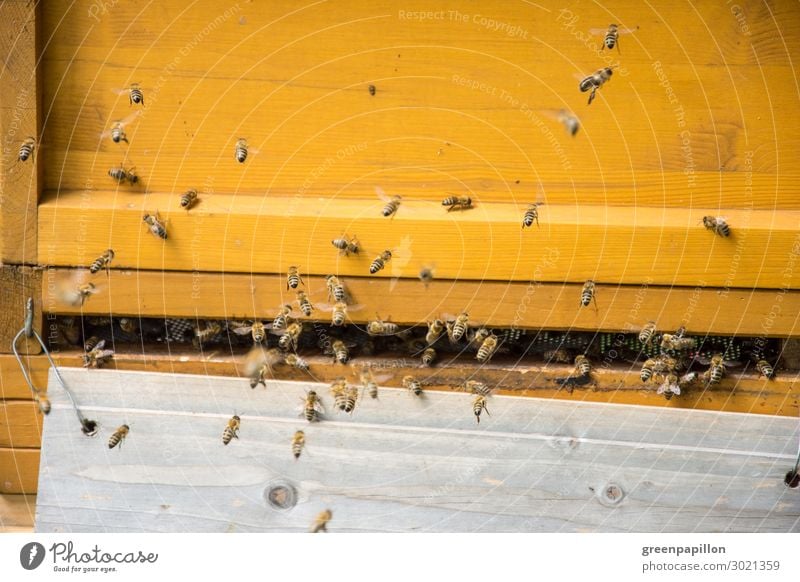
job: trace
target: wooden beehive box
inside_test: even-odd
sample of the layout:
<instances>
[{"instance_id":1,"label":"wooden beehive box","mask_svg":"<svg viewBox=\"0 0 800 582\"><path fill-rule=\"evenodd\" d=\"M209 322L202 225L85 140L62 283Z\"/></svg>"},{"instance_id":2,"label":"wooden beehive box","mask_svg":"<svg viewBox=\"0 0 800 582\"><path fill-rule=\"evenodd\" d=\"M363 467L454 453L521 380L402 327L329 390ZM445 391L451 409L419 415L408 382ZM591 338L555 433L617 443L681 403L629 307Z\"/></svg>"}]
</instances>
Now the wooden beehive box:
<instances>
[{"instance_id":1,"label":"wooden beehive box","mask_svg":"<svg viewBox=\"0 0 800 582\"><path fill-rule=\"evenodd\" d=\"M315 303L328 303L325 276L337 274L350 293L349 326L356 329L377 317L417 330L435 318L467 312L473 324L501 331L607 334L610 343L654 320L661 330L773 342L778 378L765 380L749 365L716 385L688 391L668 401L640 383L638 366L615 356L597 363L593 383L567 392L552 380L570 375L572 368L513 353L479 366L470 351L426 371L409 355L353 353L356 362L393 363L392 387L408 372L423 377L432 389L450 390L471 376L496 384L501 393L561 399L798 416L793 342L800 310L798 144L797 91L791 58L800 48L800 12L793 2L698 3L654 8L625 0L606 7L574 1L560 3L444 2L435 8L392 1L317 4L303 8L287 2L199 2L47 4L46 8L15 1L2 3L3 51L8 55L0 79L0 124L4 135L2 177L3 342L7 345L22 324L24 298L36 296L37 326L52 341L59 365L81 366L81 349L62 342L57 317L163 320L270 320L297 295L286 286L286 270L298 265L305 290ZM0 492L36 492L42 423L12 356L3 355L0 367L7 430L0 431ZM242 351L219 347L209 350L119 341L116 368L233 376L241 374ZM589 106L579 80L608 65L614 72ZM314 378L327 382L343 373L328 357L307 352ZM65 302L62 287L92 280L97 290L82 304ZM108 247L116 251L110 272L89 276L85 269ZM603 29L612 21L629 30L613 50L603 49ZM166 242L150 235L142 217L157 211L168 227ZM362 252L344 257L330 243L342 235L357 236ZM724 217L733 234L723 238L702 227L703 216ZM46 361L29 341L34 381L46 385ZM441 201L448 196L470 196L474 209L448 212ZM107 174L112 167L134 168L139 181L119 184ZM380 193L403 198L394 216L383 217ZM580 307L581 290L588 279L596 284L596 304ZM393 253L384 270L370 275L370 263L386 249ZM180 207L180 195L195 188L200 200L189 212ZM20 163L18 149L28 136L35 138L34 156ZM537 201L540 223L522 228L523 215ZM233 154L239 139L246 139L250 153L243 164ZM129 140L115 143L108 132L120 122ZM564 128L563 111L579 120L575 136ZM277 369L280 379L308 380L298 371ZM131 103L129 88L139 86L145 102ZM302 321L327 321L331 314L320 310ZM417 278L424 267L435 275L428 285Z\"/></svg>"}]
</instances>

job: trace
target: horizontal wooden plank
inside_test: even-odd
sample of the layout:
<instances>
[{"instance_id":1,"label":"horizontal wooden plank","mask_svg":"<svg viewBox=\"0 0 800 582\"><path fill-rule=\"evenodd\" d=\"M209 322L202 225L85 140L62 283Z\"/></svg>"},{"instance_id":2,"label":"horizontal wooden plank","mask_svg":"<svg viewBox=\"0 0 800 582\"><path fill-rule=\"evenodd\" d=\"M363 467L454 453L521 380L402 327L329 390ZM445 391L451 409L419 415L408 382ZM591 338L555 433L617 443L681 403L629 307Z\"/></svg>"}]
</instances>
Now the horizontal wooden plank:
<instances>
[{"instance_id":1,"label":"horizontal wooden plank","mask_svg":"<svg viewBox=\"0 0 800 582\"><path fill-rule=\"evenodd\" d=\"M33 314L32 329L41 335L43 318L41 300L42 269L24 266L8 265L1 265L0 270L0 352L13 353L12 343L24 325L27 312L27 305L28 299L33 299ZM41 352L41 345L34 337L28 338L24 334L16 341L16 348L19 354L37 354Z\"/></svg>"},{"instance_id":2,"label":"horizontal wooden plank","mask_svg":"<svg viewBox=\"0 0 800 582\"><path fill-rule=\"evenodd\" d=\"M800 414L800 394L796 387L797 371L779 370L776 378L770 381L758 376L752 368L744 371L730 370L728 375L718 384L705 389L701 386L685 389L681 395L668 400L656 393L658 384L641 384L639 366L612 359L602 362L595 362L592 383L575 387L571 392L561 388L555 380L569 377L574 367L555 363L546 364L540 359L532 358L523 365L520 361L497 356L487 365L479 366L471 354L458 357L446 356L433 368L420 368L418 359L405 354L390 354L380 357L371 357L355 354L350 363L354 366L371 365L388 386L400 386L404 375L416 376L430 390L450 391L459 389L465 378L481 381L495 387L499 394L518 395L570 401L644 405L660 407L735 412L796 417ZM240 385L249 387L249 380L244 378L244 354L231 354L221 349L203 353L172 347L168 353L160 346L147 345L136 348L121 345L108 368L122 370L188 374L239 378ZM281 364L273 368L275 379L302 381L312 378L322 382L330 382L345 375L355 381L355 370L349 366L331 365L330 357L302 354L311 367L308 374ZM82 368L82 357L78 351L64 351L54 355L60 367ZM46 376L47 370L44 357L32 358L36 377ZM95 370L83 371L92 375Z\"/></svg>"},{"instance_id":3,"label":"horizontal wooden plank","mask_svg":"<svg viewBox=\"0 0 800 582\"><path fill-rule=\"evenodd\" d=\"M16 358L12 355L0 354L0 400L32 400L33 396L25 380ZM48 375L48 366L46 358L42 356L27 356L23 357L26 366L26 370L30 370L31 376L35 387L41 391L46 392Z\"/></svg>"},{"instance_id":4,"label":"horizontal wooden plank","mask_svg":"<svg viewBox=\"0 0 800 582\"><path fill-rule=\"evenodd\" d=\"M38 486L40 455L40 449L22 449L0 448L0 494L35 494Z\"/></svg>"},{"instance_id":5,"label":"horizontal wooden plank","mask_svg":"<svg viewBox=\"0 0 800 582\"><path fill-rule=\"evenodd\" d=\"M661 330L675 330L684 325L689 333L757 337L785 337L800 334L800 291L722 289L709 287L597 286L597 310L579 308L582 284L542 284L463 281L455 285L450 281L432 281L426 286L421 281L341 277L353 306L348 313L350 322L362 324L379 316L401 325L419 325L447 313L456 314L466 309L475 324L506 328L587 331L636 331L648 321L655 321ZM102 287L81 306L66 303L57 290L70 284L76 275L75 270L58 268L47 270L42 301L51 314L135 316L145 318L273 319L277 314L279 306L296 301L296 293L287 291L284 277L279 275L257 275L136 271L112 268L109 279L104 276L94 278ZM317 304L328 302L325 278L304 277L305 289L311 301ZM330 321L330 313L317 309L309 319L300 313L295 305L295 315L302 320Z\"/></svg>"},{"instance_id":6,"label":"horizontal wooden plank","mask_svg":"<svg viewBox=\"0 0 800 582\"><path fill-rule=\"evenodd\" d=\"M41 444L42 415L39 411L37 404L32 401L15 401L1 400L0 405L0 448L12 448L16 449L27 448L39 448Z\"/></svg>"},{"instance_id":7,"label":"horizontal wooden plank","mask_svg":"<svg viewBox=\"0 0 800 582\"><path fill-rule=\"evenodd\" d=\"M0 496L0 533L15 533L32 532L33 530L36 507L36 495L8 495L4 494Z\"/></svg>"},{"instance_id":8,"label":"horizontal wooden plank","mask_svg":"<svg viewBox=\"0 0 800 582\"><path fill-rule=\"evenodd\" d=\"M768 9L754 0L736 4L747 14L748 35L728 6L679 5L654 11L635 2L623 2L613 16L604 9L568 2L560 9L485 3L470 6L445 2L441 7L502 24L502 30L454 19L425 22L399 15L409 12L407 2L355 3L347 7L318 7L310 11L284 5L221 8L203 1L189 7L161 6L156 10L115 6L114 18L87 19L84 12L62 5L46 15L46 26L53 36L44 54L48 116L46 139L50 148L46 181L48 190L96 190L113 185L105 172L125 159L136 168L147 191L173 192L191 187L240 194L310 197L337 195L371 196L376 185L408 197L439 197L446 191L469 192L478 199L508 201L533 197L541 183L553 204L596 203L715 207L798 208L798 175L792 164L779 163L779 152L796 151L800 143L800 120L791 114L799 104L790 61L790 47L800 47L797 5L785 0ZM598 52L601 36L588 42L575 36L625 13L641 27L639 33L621 38L621 52ZM590 108L576 78L616 61L621 66ZM113 122L141 112L129 126L130 145L122 146L99 137ZM580 117L583 129L572 139L550 113L566 107ZM127 95L112 90L137 81L146 95L143 109L132 108ZM246 137L254 150L244 167L234 161L233 148L238 137ZM132 40L129 27L153 32ZM369 96L367 84L376 84L376 96ZM525 35L508 36L509 25ZM253 61L253 50L265 57Z\"/></svg>"},{"instance_id":9,"label":"horizontal wooden plank","mask_svg":"<svg viewBox=\"0 0 800 582\"><path fill-rule=\"evenodd\" d=\"M158 374L66 371L66 377L102 429L95 439L83 437L64 397L54 395L54 410L46 424L36 530L42 532L119 531L306 531L321 508L333 509L332 531L726 531L793 531L800 512L798 497L784 487L783 478L796 453L798 427L795 419L575 403L496 396L489 400L490 413L476 425L469 394L430 393L420 400L401 390L384 390L379 400L362 400L351 415L334 413L324 384L270 382L266 390L251 391L234 380ZM310 424L297 417L296 406L306 389L318 389L328 410L321 423ZM264 493L279 478L296 489L298 504L292 511L274 511L266 504ZM227 447L219 441L226 421L235 410L243 419L238 439ZM105 441L122 422L130 425L130 432L120 450L109 451ZM290 440L297 428L306 431L306 450L298 461L291 457ZM603 493L614 486L612 503Z\"/></svg>"},{"instance_id":10,"label":"horizontal wooden plank","mask_svg":"<svg viewBox=\"0 0 800 582\"><path fill-rule=\"evenodd\" d=\"M794 268L800 248L796 227L800 213L792 211L760 211L724 210L733 234L728 238L716 236L699 222L704 215L717 213L710 209L611 208L600 206L547 206L540 210L541 228L521 229L525 205L485 204L471 210L448 213L439 202L405 202L393 218L381 217L381 202L328 199L310 207L293 198L259 199L216 194L188 213L180 208L176 197L159 194L74 192L51 197L40 206L40 258L44 264L59 266L88 265L110 246L117 253L116 266L143 269L263 273L285 273L290 265L298 265L302 274L368 276L372 260L386 249L393 250L393 259L373 278L394 277L416 278L424 265L434 265L440 279L475 280L584 282L589 279L604 283L731 287L791 288L800 285L800 269ZM359 238L363 251L356 257L340 257L330 241L346 232ZM158 209L168 227L168 241L151 235L141 217Z\"/></svg>"}]
</instances>

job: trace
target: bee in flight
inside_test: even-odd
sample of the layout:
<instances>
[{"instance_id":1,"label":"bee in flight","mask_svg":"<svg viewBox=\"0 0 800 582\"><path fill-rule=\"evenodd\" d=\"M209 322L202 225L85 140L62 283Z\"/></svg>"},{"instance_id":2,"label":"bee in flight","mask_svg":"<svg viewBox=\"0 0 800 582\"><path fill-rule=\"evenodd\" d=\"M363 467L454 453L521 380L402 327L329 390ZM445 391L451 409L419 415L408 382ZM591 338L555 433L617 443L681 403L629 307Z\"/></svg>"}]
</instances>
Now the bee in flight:
<instances>
[{"instance_id":1,"label":"bee in flight","mask_svg":"<svg viewBox=\"0 0 800 582\"><path fill-rule=\"evenodd\" d=\"M368 84L368 89L369 93L371 96L375 96L376 92L376 86L372 84L370 84L369 86Z\"/></svg>"},{"instance_id":2,"label":"bee in flight","mask_svg":"<svg viewBox=\"0 0 800 582\"><path fill-rule=\"evenodd\" d=\"M316 392L312 390L313 391L308 391L303 401L303 403L301 415L309 422L316 422L320 420L321 416L324 412L321 401Z\"/></svg>"},{"instance_id":3,"label":"bee in flight","mask_svg":"<svg viewBox=\"0 0 800 582\"><path fill-rule=\"evenodd\" d=\"M376 378L369 366L364 365L359 372L359 380L365 392L373 399L378 399L378 382L387 380L392 376L388 375L383 375Z\"/></svg>"},{"instance_id":4,"label":"bee in flight","mask_svg":"<svg viewBox=\"0 0 800 582\"><path fill-rule=\"evenodd\" d=\"M236 327L232 330L238 335L245 335L250 334L255 344L260 344L265 340L267 326L262 322L256 321L249 325Z\"/></svg>"},{"instance_id":5,"label":"bee in flight","mask_svg":"<svg viewBox=\"0 0 800 582\"><path fill-rule=\"evenodd\" d=\"M187 210L191 209L198 200L198 194L196 189L189 189L183 194L180 199L180 203L181 207Z\"/></svg>"},{"instance_id":6,"label":"bee in flight","mask_svg":"<svg viewBox=\"0 0 800 582\"><path fill-rule=\"evenodd\" d=\"M473 412L476 418L476 422L480 424L480 417L482 412L485 411L487 415L489 414L486 397L483 395L477 395L473 403Z\"/></svg>"},{"instance_id":7,"label":"bee in flight","mask_svg":"<svg viewBox=\"0 0 800 582\"><path fill-rule=\"evenodd\" d=\"M403 387L409 390L416 396L421 397L423 393L422 385L420 381L415 379L412 375L407 375L402 379L402 383Z\"/></svg>"},{"instance_id":8,"label":"bee in flight","mask_svg":"<svg viewBox=\"0 0 800 582\"><path fill-rule=\"evenodd\" d=\"M109 439L108 444L108 448L111 449L115 448L117 445L122 446L122 442L127 436L129 432L130 428L127 424L124 424L119 427L116 430Z\"/></svg>"},{"instance_id":9,"label":"bee in flight","mask_svg":"<svg viewBox=\"0 0 800 582\"><path fill-rule=\"evenodd\" d=\"M92 263L89 269L90 273L95 274L104 268L109 269L111 261L114 259L115 255L113 249L108 249Z\"/></svg>"},{"instance_id":10,"label":"bee in flight","mask_svg":"<svg viewBox=\"0 0 800 582\"><path fill-rule=\"evenodd\" d=\"M112 358L115 352L110 349L104 349L106 344L105 340L99 340L92 349L83 354L84 367L89 368L101 368L106 362L108 360Z\"/></svg>"},{"instance_id":11,"label":"bee in flight","mask_svg":"<svg viewBox=\"0 0 800 582\"><path fill-rule=\"evenodd\" d=\"M401 196L397 195L389 197L380 187L375 187L375 190L378 196L385 204L381 212L384 217L391 217L397 212L402 200Z\"/></svg>"},{"instance_id":12,"label":"bee in flight","mask_svg":"<svg viewBox=\"0 0 800 582\"><path fill-rule=\"evenodd\" d=\"M418 276L420 280L425 286L427 288L429 284L433 281L435 273L434 267L430 266L423 266L420 270Z\"/></svg>"},{"instance_id":13,"label":"bee in flight","mask_svg":"<svg viewBox=\"0 0 800 582\"><path fill-rule=\"evenodd\" d=\"M205 324L202 328L199 324L194 328L193 344L196 349L201 349L206 344L214 340L222 331L221 325L215 322L205 322Z\"/></svg>"},{"instance_id":14,"label":"bee in flight","mask_svg":"<svg viewBox=\"0 0 800 582\"><path fill-rule=\"evenodd\" d=\"M308 298L306 293L301 290L297 290L297 300L299 307L300 311L307 317L312 315L314 308L312 304Z\"/></svg>"},{"instance_id":15,"label":"bee in flight","mask_svg":"<svg viewBox=\"0 0 800 582\"><path fill-rule=\"evenodd\" d=\"M327 532L327 525L332 518L332 513L330 509L326 509L317 516L310 530L311 533Z\"/></svg>"},{"instance_id":16,"label":"bee in flight","mask_svg":"<svg viewBox=\"0 0 800 582\"><path fill-rule=\"evenodd\" d=\"M458 209L463 210L474 208L472 204L472 199L469 197L463 197L449 196L442 201L442 205L448 207L448 212Z\"/></svg>"},{"instance_id":17,"label":"bee in flight","mask_svg":"<svg viewBox=\"0 0 800 582\"><path fill-rule=\"evenodd\" d=\"M584 283L581 294L581 298L580 302L582 307L588 307L593 300L595 305L596 310L598 309L595 294L595 283L591 280L589 280Z\"/></svg>"},{"instance_id":18,"label":"bee in flight","mask_svg":"<svg viewBox=\"0 0 800 582\"><path fill-rule=\"evenodd\" d=\"M129 182L132 185L138 182L139 178L135 172L134 166L126 170L124 166L120 165L121 166L114 167L108 170L108 175L119 183Z\"/></svg>"},{"instance_id":19,"label":"bee in flight","mask_svg":"<svg viewBox=\"0 0 800 582\"><path fill-rule=\"evenodd\" d=\"M358 241L356 237L349 238L345 235L331 241L333 246L338 249L340 255L348 256L351 254L358 254L360 249Z\"/></svg>"},{"instance_id":20,"label":"bee in flight","mask_svg":"<svg viewBox=\"0 0 800 582\"><path fill-rule=\"evenodd\" d=\"M299 268L296 266L289 266L287 274L287 289L297 289L301 282L304 284L300 276L299 272Z\"/></svg>"},{"instance_id":21,"label":"bee in flight","mask_svg":"<svg viewBox=\"0 0 800 582\"><path fill-rule=\"evenodd\" d=\"M371 274L375 274L381 270L385 267L386 263L390 261L392 257L391 251L385 250L379 256L375 258L371 265L369 270Z\"/></svg>"},{"instance_id":22,"label":"bee in flight","mask_svg":"<svg viewBox=\"0 0 800 582\"><path fill-rule=\"evenodd\" d=\"M589 97L588 102L589 106L595 98L597 90L610 80L614 70L610 67L606 67L582 79L579 85L579 88L581 92L591 91Z\"/></svg>"},{"instance_id":23,"label":"bee in flight","mask_svg":"<svg viewBox=\"0 0 800 582\"><path fill-rule=\"evenodd\" d=\"M646 346L650 344L656 332L656 324L652 321L648 321L639 333L638 338L641 343Z\"/></svg>"},{"instance_id":24,"label":"bee in flight","mask_svg":"<svg viewBox=\"0 0 800 582\"><path fill-rule=\"evenodd\" d=\"M76 307L82 307L90 296L97 293L96 287L93 283L89 282L80 284L73 288L64 288L59 291L60 297L64 303Z\"/></svg>"},{"instance_id":25,"label":"bee in flight","mask_svg":"<svg viewBox=\"0 0 800 582\"><path fill-rule=\"evenodd\" d=\"M136 111L122 120L113 121L111 128L105 131L101 135L102 138L110 138L114 143L118 143L122 142L129 143L125 130L125 127L131 123L141 112L140 111Z\"/></svg>"},{"instance_id":26,"label":"bee in flight","mask_svg":"<svg viewBox=\"0 0 800 582\"><path fill-rule=\"evenodd\" d=\"M37 392L34 397L34 401L35 400L41 413L45 415L49 414L51 410L51 403L48 397L42 394Z\"/></svg>"},{"instance_id":27,"label":"bee in flight","mask_svg":"<svg viewBox=\"0 0 800 582\"><path fill-rule=\"evenodd\" d=\"M133 83L129 86L124 88L112 90L119 95L124 94L128 94L129 98L129 102L131 106L135 104L138 105L144 105L144 99L143 92L140 87L139 83Z\"/></svg>"},{"instance_id":28,"label":"bee in flight","mask_svg":"<svg viewBox=\"0 0 800 582\"><path fill-rule=\"evenodd\" d=\"M601 49L606 48L611 50L616 47L619 52L619 35L634 33L638 28L630 29L626 28L622 29L616 24L611 24L606 28L594 28L590 29L590 33L594 35L604 35L603 45Z\"/></svg>"},{"instance_id":29,"label":"bee in flight","mask_svg":"<svg viewBox=\"0 0 800 582\"><path fill-rule=\"evenodd\" d=\"M704 227L718 235L724 237L729 237L731 233L730 227L723 217L703 216L702 220Z\"/></svg>"},{"instance_id":30,"label":"bee in flight","mask_svg":"<svg viewBox=\"0 0 800 582\"><path fill-rule=\"evenodd\" d=\"M18 160L22 162L26 161L33 156L35 148L35 139L32 137L27 137L23 142L20 147L18 154Z\"/></svg>"},{"instance_id":31,"label":"bee in flight","mask_svg":"<svg viewBox=\"0 0 800 582\"><path fill-rule=\"evenodd\" d=\"M269 364L265 363L257 370L255 374L250 377L249 385L251 389L254 389L260 384L266 388L266 380L271 372L271 368Z\"/></svg>"},{"instance_id":32,"label":"bee in flight","mask_svg":"<svg viewBox=\"0 0 800 582\"><path fill-rule=\"evenodd\" d=\"M166 225L160 218L157 210L154 215L144 214L143 220L147 225L151 234L165 241L168 237L167 232Z\"/></svg>"},{"instance_id":33,"label":"bee in flight","mask_svg":"<svg viewBox=\"0 0 800 582\"><path fill-rule=\"evenodd\" d=\"M241 419L238 415L234 415L229 420L223 432L222 437L222 441L224 445L228 445L234 438L239 439L238 434L240 427L240 423Z\"/></svg>"},{"instance_id":34,"label":"bee in flight","mask_svg":"<svg viewBox=\"0 0 800 582\"><path fill-rule=\"evenodd\" d=\"M756 362L756 367L760 374L769 379L773 379L775 374L773 366L765 360L761 359Z\"/></svg>"},{"instance_id":35,"label":"bee in flight","mask_svg":"<svg viewBox=\"0 0 800 582\"><path fill-rule=\"evenodd\" d=\"M301 430L297 430L292 439L291 447L292 449L292 453L295 459L299 459L300 456L305 445L305 433Z\"/></svg>"}]
</instances>

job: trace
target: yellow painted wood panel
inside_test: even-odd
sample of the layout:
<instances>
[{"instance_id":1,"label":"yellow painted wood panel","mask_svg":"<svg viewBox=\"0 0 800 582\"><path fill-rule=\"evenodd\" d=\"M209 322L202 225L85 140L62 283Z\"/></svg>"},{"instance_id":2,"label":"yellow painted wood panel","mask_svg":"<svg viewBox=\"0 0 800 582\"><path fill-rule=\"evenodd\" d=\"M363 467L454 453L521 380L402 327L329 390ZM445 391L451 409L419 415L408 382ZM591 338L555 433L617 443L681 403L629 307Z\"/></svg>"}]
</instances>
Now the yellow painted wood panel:
<instances>
[{"instance_id":1,"label":"yellow painted wood panel","mask_svg":"<svg viewBox=\"0 0 800 582\"><path fill-rule=\"evenodd\" d=\"M458 280L543 281L582 283L589 279L604 283L731 287L790 288L800 286L798 212L724 210L733 232L730 238L717 237L699 223L712 209L611 208L599 206L546 206L541 209L541 227L520 228L525 207L507 204L485 204L468 211L447 212L439 203L405 202L393 219L380 216L380 202L325 200L311 207L294 198L210 196L189 213L179 208L178 196L99 192L71 193L51 198L40 206L40 259L50 266L86 266L110 246L119 255L116 265L141 269L266 273L285 273L290 265L299 266L303 274L368 276L371 262L386 249L393 250L393 259L373 278L396 277L416 278L422 265L435 264L438 278ZM344 233L358 236L364 250L358 257L340 258L330 241ZM141 217L158 209L168 225L169 239L165 241L150 234Z\"/></svg>"},{"instance_id":2,"label":"yellow painted wood panel","mask_svg":"<svg viewBox=\"0 0 800 582\"><path fill-rule=\"evenodd\" d=\"M18 449L25 448L41 448L41 437L43 417L34 401L6 401L0 401L0 447L5 447Z\"/></svg>"},{"instance_id":3,"label":"yellow painted wood panel","mask_svg":"<svg viewBox=\"0 0 800 582\"><path fill-rule=\"evenodd\" d=\"M0 448L0 494L32 494L37 492L38 484L40 449L22 449Z\"/></svg>"},{"instance_id":4,"label":"yellow painted wood panel","mask_svg":"<svg viewBox=\"0 0 800 582\"><path fill-rule=\"evenodd\" d=\"M499 327L585 331L636 331L649 320L656 321L660 329L673 331L684 325L689 333L763 337L784 337L800 334L800 291L723 289L704 287L688 288L648 286L597 286L598 311L578 307L582 284L541 284L464 281L455 285L450 281L433 281L427 287L417 280L371 279L367 277L341 277L350 300L358 308L349 310L349 322L361 324L375 319L376 314L402 325L418 325L447 313L457 314L466 309L475 324ZM50 284L45 286L42 300L50 313L106 316L110 313L120 316L231 319L272 319L277 315L279 306L293 302L297 318L329 322L330 314L319 309L308 319L297 311L296 292L287 290L284 276L111 270L110 279L94 278L103 288L81 307L63 303L56 290L74 279L75 272L68 269L52 269L45 275ZM305 289L311 301L317 304L328 302L325 280L320 277L304 277Z\"/></svg>"},{"instance_id":5,"label":"yellow painted wood panel","mask_svg":"<svg viewBox=\"0 0 800 582\"><path fill-rule=\"evenodd\" d=\"M32 400L32 394L26 382L16 359L13 355L4 355L0 356L0 400ZM48 378L47 365L45 356L41 356L23 356L27 369L31 370L32 380L36 388L46 393Z\"/></svg>"},{"instance_id":6,"label":"yellow painted wood panel","mask_svg":"<svg viewBox=\"0 0 800 582\"><path fill-rule=\"evenodd\" d=\"M0 496L0 533L21 533L33 532L34 521L36 510L36 495L6 495L4 494Z\"/></svg>"},{"instance_id":7,"label":"yellow painted wood panel","mask_svg":"<svg viewBox=\"0 0 800 582\"><path fill-rule=\"evenodd\" d=\"M53 189L106 188L108 168L126 156L150 191L178 191L190 187L223 192L370 197L375 186L410 197L436 199L446 191L471 191L478 199L531 199L542 184L550 202L729 207L798 208L797 172L790 156L799 148L798 92L788 57L799 43L798 6L780 1L769 10L758 2L743 2L744 25L726 4L706 3L653 8L636 2L624 2L611 13L601 7L566 3L555 8L509 3L441 4L441 11L456 10L472 18L420 21L405 2L319 4L305 9L283 3L223 6L199 2L189 7L166 3L146 8L115 6L113 12L86 19L85 7L50 11L45 23L54 36L45 53L50 159L46 184ZM99 138L100 131L134 111L126 98L111 89L138 81L145 91L145 106L130 127L131 144L128 148ZM641 30L620 40L621 51L599 53L576 35L611 19L636 21ZM589 108L573 74L592 72L607 62L621 67ZM547 111L570 107L580 116L584 129L571 139ZM257 149L243 167L233 160L233 144L243 136ZM365 88L371 82L378 88L373 98Z\"/></svg>"}]
</instances>

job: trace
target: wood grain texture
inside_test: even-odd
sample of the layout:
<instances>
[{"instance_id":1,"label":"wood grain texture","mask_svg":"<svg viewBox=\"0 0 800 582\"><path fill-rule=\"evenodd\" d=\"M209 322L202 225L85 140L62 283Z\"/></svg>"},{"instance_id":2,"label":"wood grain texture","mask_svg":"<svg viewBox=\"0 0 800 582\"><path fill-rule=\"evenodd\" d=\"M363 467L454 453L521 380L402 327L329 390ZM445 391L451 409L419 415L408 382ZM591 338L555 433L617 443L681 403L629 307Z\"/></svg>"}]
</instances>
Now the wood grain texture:
<instances>
[{"instance_id":1,"label":"wood grain texture","mask_svg":"<svg viewBox=\"0 0 800 582\"><path fill-rule=\"evenodd\" d=\"M22 449L0 448L0 494L35 494L37 490L40 460L40 449Z\"/></svg>"},{"instance_id":2,"label":"wood grain texture","mask_svg":"<svg viewBox=\"0 0 800 582\"><path fill-rule=\"evenodd\" d=\"M38 198L43 179L43 165L38 149L41 133L40 110L41 89L39 76L39 53L37 46L37 35L41 26L38 3L24 0L11 0L0 3L0 53L3 57L3 65L0 69L0 133L2 137L2 155L0 159L0 258L3 263L36 263L37 241L36 235ZM20 146L28 137L34 137L37 146L33 156L24 163L18 160Z\"/></svg>"},{"instance_id":3,"label":"wood grain texture","mask_svg":"<svg viewBox=\"0 0 800 582\"><path fill-rule=\"evenodd\" d=\"M28 298L34 298L34 313L33 328L42 336L42 273L39 269L24 266L2 265L0 269L0 352L7 353L13 353L12 343L19 331L23 328L26 315L26 306ZM37 354L41 352L41 346L35 338L28 338L23 335L17 342L17 349L20 354Z\"/></svg>"},{"instance_id":4,"label":"wood grain texture","mask_svg":"<svg viewBox=\"0 0 800 582\"><path fill-rule=\"evenodd\" d=\"M13 355L0 354L0 400L32 400L33 398L16 359ZM45 355L39 356L28 356L24 358L26 369L30 370L34 386L41 391L46 392L48 373L48 365Z\"/></svg>"},{"instance_id":5,"label":"wood grain texture","mask_svg":"<svg viewBox=\"0 0 800 582\"><path fill-rule=\"evenodd\" d=\"M0 495L0 533L20 533L33 531L34 520L36 508L36 495L6 495Z\"/></svg>"},{"instance_id":6,"label":"wood grain texture","mask_svg":"<svg viewBox=\"0 0 800 582\"><path fill-rule=\"evenodd\" d=\"M703 227L700 219L713 210L634 208L610 208L602 206L548 206L541 210L541 228L522 229L523 205L485 204L468 211L448 213L440 203L406 202L392 219L380 216L381 201L328 200L311 207L294 198L258 198L216 194L188 213L179 207L178 197L160 194L73 192L50 198L40 205L40 257L44 264L59 266L85 266L111 246L119 256L114 265L140 269L209 271L251 273L285 273L290 265L298 265L302 274L369 276L371 261L386 249L393 250L393 259L373 278L396 277L416 278L422 266L432 264L440 279L563 282L582 283L589 279L604 283L731 287L790 288L800 286L800 269L796 268L800 247L797 231L799 211L726 211L732 234L729 238L719 237ZM357 236L363 249L357 258L341 258L330 242L345 232ZM157 210L167 223L168 241L151 235L141 217Z\"/></svg>"},{"instance_id":7,"label":"wood grain texture","mask_svg":"<svg viewBox=\"0 0 800 582\"><path fill-rule=\"evenodd\" d=\"M513 283L466 281L433 281L427 286L416 280L373 279L368 277L341 277L351 302L358 307L348 311L350 322L361 324L375 319L377 313L400 325L422 325L444 313L458 314L465 309L476 324L523 329L638 331L648 320L656 321L660 329L675 330L684 325L689 333L769 337L793 336L799 333L800 292L785 290L746 290L703 287L688 288L648 286L597 286L598 310L578 308L582 284ZM296 301L296 294L286 290L285 277L278 275L256 275L139 271L112 269L108 280L104 274L91 278L103 287L81 306L67 304L56 290L74 280L75 270L58 268L46 271L42 302L50 314L98 315L230 319L272 319L278 314L278 307ZM329 302L324 277L304 277L306 293L314 304ZM317 309L309 319L302 315L295 304L294 315L301 320L330 321L330 313Z\"/></svg>"},{"instance_id":8,"label":"wood grain texture","mask_svg":"<svg viewBox=\"0 0 800 582\"><path fill-rule=\"evenodd\" d=\"M47 142L53 155L45 176L48 190L91 190L107 188L107 169L123 161L136 166L147 191L178 192L190 187L225 193L309 197L373 197L374 185L410 198L439 199L448 191L467 192L480 201L531 200L542 185L549 202L725 208L800 208L795 153L800 145L800 122L794 114L799 99L790 56L800 50L800 9L789 0L764 4L755 0L736 2L741 14L727 4L682 2L660 7L628 1L609 8L570 0L556 8L527 3L445 1L436 6L436 18L423 19L415 12L431 8L394 1L337 4L324 2L302 7L287 3L222 5L206 0L188 6L167 2L144 7L120 4L87 18L86 7L60 2L50 7L43 23L51 40L44 51L45 101L48 107ZM140 116L130 124L130 146L114 144L99 134L134 111L127 96L113 91L139 82L146 96ZM616 74L589 108L575 78L616 63ZM639 30L620 39L620 51L600 51L602 36L587 33L612 21ZM584 128L572 139L551 114L563 108L576 112ZM247 138L254 151L244 166L234 162L233 147L239 137ZM374 97L366 90L369 83L378 87Z\"/></svg>"},{"instance_id":9,"label":"wood grain texture","mask_svg":"<svg viewBox=\"0 0 800 582\"><path fill-rule=\"evenodd\" d=\"M42 415L33 401L15 401L1 400L0 405L0 447L17 449L30 448L41 448Z\"/></svg>"},{"instance_id":10,"label":"wood grain texture","mask_svg":"<svg viewBox=\"0 0 800 582\"><path fill-rule=\"evenodd\" d=\"M352 416L333 414L314 426L297 417L296 406L305 390L315 387L331 407L324 385L271 382L267 390L251 391L232 380L210 379L199 384L194 377L105 371L89 376L70 370L66 375L92 415L103 427L97 438L83 437L65 400L54 394L54 411L46 421L36 531L41 532L181 532L306 531L320 509L333 509L332 531L616 531L671 532L797 531L800 501L782 482L794 456L799 435L796 419L566 403L495 396L489 400L491 414L476 425L468 395L431 393L419 400L400 390L384 390L380 401L361 401ZM296 487L299 503L289 511L274 511L264 503L264 489L280 478ZM222 430L234 409L243 418L239 438L227 447L220 442ZM127 421L132 429L121 449L109 450L105 444L113 429ZM293 432L301 428L306 431L307 447L299 462L292 458L289 445ZM623 493L617 503L608 503L601 495L612 483Z\"/></svg>"}]
</instances>

